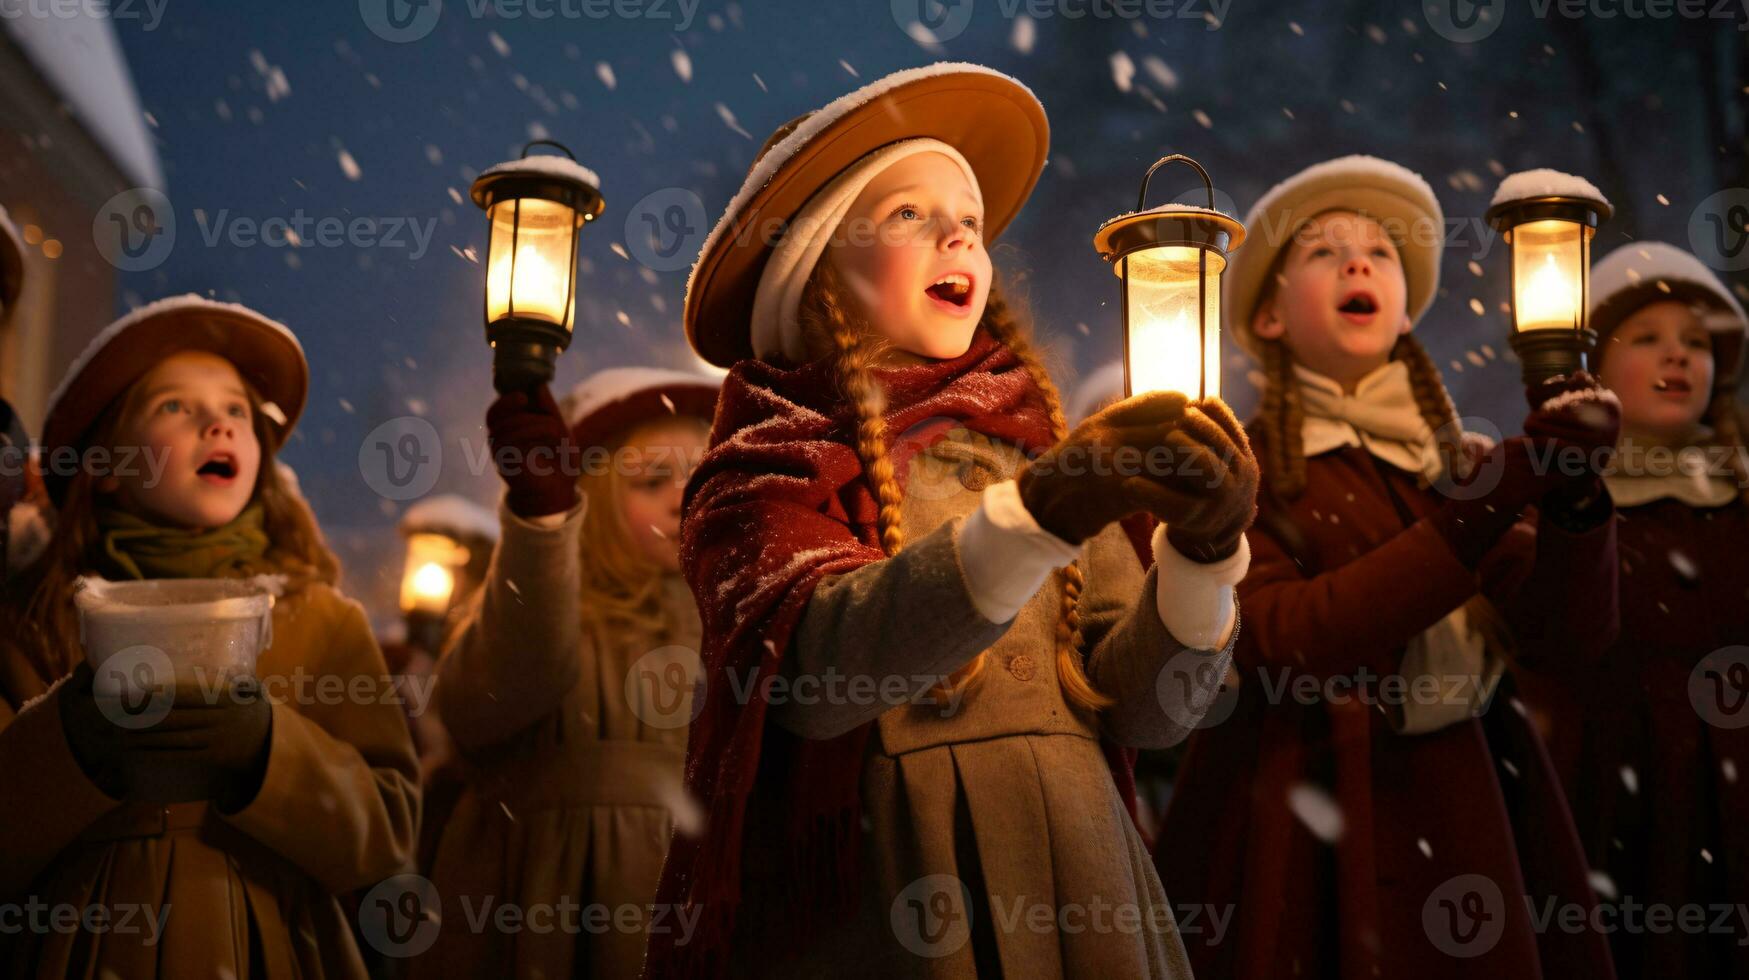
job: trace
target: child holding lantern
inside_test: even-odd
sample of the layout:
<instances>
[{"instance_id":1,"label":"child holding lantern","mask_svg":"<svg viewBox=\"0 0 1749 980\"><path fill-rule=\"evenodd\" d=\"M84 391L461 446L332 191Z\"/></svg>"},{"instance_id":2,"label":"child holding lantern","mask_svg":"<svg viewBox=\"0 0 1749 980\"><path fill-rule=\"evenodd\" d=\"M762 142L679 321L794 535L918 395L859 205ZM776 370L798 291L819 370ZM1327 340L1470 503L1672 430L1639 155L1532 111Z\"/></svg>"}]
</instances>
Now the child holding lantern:
<instances>
[{"instance_id":1,"label":"child holding lantern","mask_svg":"<svg viewBox=\"0 0 1749 980\"><path fill-rule=\"evenodd\" d=\"M1069 431L1054 387L1016 314L995 290L987 243L1013 220L1042 170L1049 135L1042 108L1022 84L977 65L946 64L889 75L777 130L701 253L688 288L685 322L695 350L730 370L706 458L689 486L682 559L703 617L704 699L688 748L687 787L707 808L701 835L677 833L658 899L701 916L695 935L654 935L645 975L1065 976L1188 977L1188 968L1165 895L1119 791L1118 747L1159 747L1180 740L1211 697L1238 626L1232 588L1249 561L1242 534L1253 513L1257 473L1243 433L1222 404L1163 392L1124 400ZM1186 472L1126 474L1093 467L1164 444ZM1145 572L1119 521L1144 511L1167 522L1153 537L1154 567ZM1206 686L1156 690L1156 677L1179 654L1211 667ZM1061 927L1103 904L1119 907L1130 928Z\"/></svg>"},{"instance_id":2,"label":"child holding lantern","mask_svg":"<svg viewBox=\"0 0 1749 980\"><path fill-rule=\"evenodd\" d=\"M388 684L387 671L360 606L336 591L337 567L309 511L273 461L303 406L309 376L300 345L286 328L244 307L189 296L152 303L111 324L79 357L51 398L43 433L44 478L57 509L54 534L43 554L8 587L0 649L0 761L9 801L0 812L0 901L100 913L111 927L0 931L0 959L19 976L364 977L366 970L337 897L406 869L412 857L418 812L417 768L406 724L393 698L283 703L262 692L303 673ZM257 661L253 697L244 682L208 691L209 678L177 686L124 726L116 702L94 694L93 669L82 661L73 597L75 577L95 574L114 579L230 578L274 573L285 586L272 610L272 641ZM70 472L63 461L75 456L90 463Z\"/></svg>"},{"instance_id":3,"label":"child holding lantern","mask_svg":"<svg viewBox=\"0 0 1749 980\"><path fill-rule=\"evenodd\" d=\"M1749 765L1749 709L1743 702L1749 663L1749 477L1735 390L1740 375L1746 326L1743 307L1712 271L1690 254L1658 241L1622 245L1592 268L1590 325L1599 335L1599 379L1621 400L1622 438L1606 482L1617 511L1621 630L1615 645L1578 670L1539 677L1532 703L1550 719L1550 750L1561 772L1588 855L1621 900L1643 908L1740 908L1749 895L1749 799L1737 768ZM1724 928L1620 929L1611 934L1619 976L1749 977L1749 947L1735 915Z\"/></svg>"},{"instance_id":4,"label":"child holding lantern","mask_svg":"<svg viewBox=\"0 0 1749 980\"><path fill-rule=\"evenodd\" d=\"M487 413L488 429L507 487L490 568L439 664L436 705L463 758L465 788L442 832L431 873L450 925L413 965L414 976L635 976L642 962L647 928L680 923L648 915L674 824L691 813L680 784L698 662L699 616L679 569L681 491L704 446L717 394L714 382L696 375L648 368L617 368L600 371L578 385L560 408L545 387L502 395ZM488 898L524 908L579 906L592 922L602 909L614 927L577 936L574 930L464 930L465 900L477 907ZM537 466L539 456L565 465Z\"/></svg>"},{"instance_id":5,"label":"child holding lantern","mask_svg":"<svg viewBox=\"0 0 1749 980\"><path fill-rule=\"evenodd\" d=\"M1262 461L1265 489L1250 537L1255 561L1239 590L1248 618L1236 655L1241 680L1229 714L1192 736L1156 852L1162 877L1180 901L1240 909L1235 929L1193 937L1187 945L1199 976L1240 977L1548 977L1559 963L1577 976L1608 976L1607 952L1596 934L1533 933L1525 898L1588 904L1585 868L1565 809L1535 737L1508 710L1488 719L1513 754L1498 759L1480 720L1511 644L1498 598L1564 602L1607 569L1607 505L1590 470L1566 477L1532 465L1531 447L1607 447L1615 437L1612 408L1583 376L1533 391L1529 434L1491 447L1463 433L1437 369L1409 332L1435 297L1445 225L1438 201L1421 177L1389 161L1356 156L1319 163L1271 189L1246 218L1251 234L1226 271L1223 306L1238 342L1263 364L1264 404L1249 429ZM1517 517L1553 493L1534 531ZM1542 612L1560 623L1562 606Z\"/></svg>"}]
</instances>

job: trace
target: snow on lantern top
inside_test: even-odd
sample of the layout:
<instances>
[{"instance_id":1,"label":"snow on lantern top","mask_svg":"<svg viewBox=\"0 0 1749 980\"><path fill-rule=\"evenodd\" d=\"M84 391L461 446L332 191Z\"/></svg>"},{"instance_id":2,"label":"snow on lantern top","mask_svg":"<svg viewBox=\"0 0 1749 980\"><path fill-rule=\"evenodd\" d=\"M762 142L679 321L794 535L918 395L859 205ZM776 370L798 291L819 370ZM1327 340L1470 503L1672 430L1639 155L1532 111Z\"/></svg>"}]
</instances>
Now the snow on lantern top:
<instances>
[{"instance_id":1,"label":"snow on lantern top","mask_svg":"<svg viewBox=\"0 0 1749 980\"><path fill-rule=\"evenodd\" d=\"M1585 178L1546 168L1541 168L1511 174L1501 181L1490 203L1491 208L1507 204L1537 199L1560 198L1592 201L1601 206L1600 213L1605 219L1612 214L1613 208L1603 193Z\"/></svg>"},{"instance_id":2,"label":"snow on lantern top","mask_svg":"<svg viewBox=\"0 0 1749 980\"><path fill-rule=\"evenodd\" d=\"M404 536L419 533L435 533L457 538L474 538L495 542L499 536L499 522L495 513L469 499L453 494L443 494L423 499L409 508L399 521L398 529Z\"/></svg>"}]
</instances>

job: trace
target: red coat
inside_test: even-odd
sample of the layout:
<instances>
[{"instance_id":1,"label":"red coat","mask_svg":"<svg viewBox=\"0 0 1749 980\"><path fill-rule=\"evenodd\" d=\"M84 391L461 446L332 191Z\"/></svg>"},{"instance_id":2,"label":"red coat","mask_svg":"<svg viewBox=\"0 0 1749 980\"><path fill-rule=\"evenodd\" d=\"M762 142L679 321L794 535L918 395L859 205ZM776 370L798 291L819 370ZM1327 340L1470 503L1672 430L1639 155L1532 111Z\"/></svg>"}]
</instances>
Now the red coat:
<instances>
[{"instance_id":1,"label":"red coat","mask_svg":"<svg viewBox=\"0 0 1749 980\"><path fill-rule=\"evenodd\" d=\"M1482 589L1518 624L1568 616L1549 604L1580 593L1610 595L1609 524L1587 535L1545 534L1522 522L1490 554L1479 575L1464 567L1425 517L1442 499L1404 473L1351 446L1308 460L1308 490L1286 507L1265 498L1250 537L1253 565L1239 589L1243 627L1236 654L1241 681L1231 716L1193 734L1156 849L1157 866L1177 909L1202 904L1204 921L1236 909L1226 933L1186 931L1185 941L1198 977L1472 978L1611 977L1604 937L1534 929L1525 896L1591 910L1592 900L1579 843L1540 741L1503 693L1483 720L1462 721L1428 735L1396 735L1376 705L1266 694L1290 679L1394 673L1409 641ZM1341 813L1344 829L1332 845L1315 836L1290 805L1290 793L1307 786L1323 791ZM1591 645L1608 639L1608 609L1589 635ZM1285 544L1284 515L1304 541ZM1412 518L1406 530L1385 480Z\"/></svg>"},{"instance_id":2,"label":"red coat","mask_svg":"<svg viewBox=\"0 0 1749 980\"><path fill-rule=\"evenodd\" d=\"M1526 693L1550 728L1549 745L1574 808L1582 838L1594 865L1609 875L1620 897L1677 908L1749 903L1749 654L1749 509L1741 500L1719 508L1699 508L1666 498L1617 512L1622 604L1620 639L1586 670L1542 676ZM1734 909L1722 920L1729 932L1710 931L1718 913L1709 908L1701 930L1620 930L1613 937L1621 977L1749 977L1749 940L1741 914Z\"/></svg>"}]
</instances>

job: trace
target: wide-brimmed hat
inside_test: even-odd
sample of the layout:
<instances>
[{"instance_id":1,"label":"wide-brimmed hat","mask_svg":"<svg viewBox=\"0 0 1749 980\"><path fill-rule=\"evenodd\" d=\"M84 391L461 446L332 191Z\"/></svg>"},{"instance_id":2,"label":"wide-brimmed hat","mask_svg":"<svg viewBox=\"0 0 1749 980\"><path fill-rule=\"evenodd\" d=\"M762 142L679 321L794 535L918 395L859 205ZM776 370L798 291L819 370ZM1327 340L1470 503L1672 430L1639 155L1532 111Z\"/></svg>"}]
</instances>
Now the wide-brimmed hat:
<instances>
[{"instance_id":1,"label":"wide-brimmed hat","mask_svg":"<svg viewBox=\"0 0 1749 980\"><path fill-rule=\"evenodd\" d=\"M1663 242L1643 241L1620 246L1591 267L1588 323L1602 341L1632 313L1644 306L1659 300L1678 300L1705 308L1701 318L1713 340L1715 369L1714 390L1734 388L1739 376L1749 318L1738 300L1709 267L1685 250Z\"/></svg>"},{"instance_id":2,"label":"wide-brimmed hat","mask_svg":"<svg viewBox=\"0 0 1749 980\"><path fill-rule=\"evenodd\" d=\"M935 138L959 151L975 172L985 207L985 240L994 240L1020 210L1042 171L1048 150L1049 129L1042 105L1025 85L995 70L967 63L943 63L895 73L856 90L793 123L791 130L766 148L706 240L689 278L683 320L689 343L707 362L724 367L753 356L750 318L757 286L764 266L785 227L820 188L868 154L899 140Z\"/></svg>"},{"instance_id":3,"label":"wide-brimmed hat","mask_svg":"<svg viewBox=\"0 0 1749 980\"><path fill-rule=\"evenodd\" d=\"M1397 246L1406 278L1406 309L1412 324L1420 319L1436 296L1445 236L1443 210L1429 184L1417 174L1393 162L1365 155L1351 155L1315 164L1274 186L1255 204L1244 221L1248 234L1245 246L1234 251L1223 277L1223 313L1228 329L1245 352L1258 357L1257 338L1251 333L1251 321L1279 255L1291 244L1297 231L1316 215L1335 210L1357 212L1379 223Z\"/></svg>"},{"instance_id":4,"label":"wide-brimmed hat","mask_svg":"<svg viewBox=\"0 0 1749 980\"><path fill-rule=\"evenodd\" d=\"M604 369L580 381L563 399L561 407L576 443L581 447L606 446L639 422L667 416L690 416L712 421L720 385L714 379L682 371L643 367L621 367Z\"/></svg>"},{"instance_id":5,"label":"wide-brimmed hat","mask_svg":"<svg viewBox=\"0 0 1749 980\"><path fill-rule=\"evenodd\" d=\"M159 300L128 313L101 331L74 361L48 400L41 445L45 458L63 447L79 447L94 423L136 381L166 357L186 351L205 351L227 359L263 400L263 411L276 425L282 442L294 427L304 405L308 388L308 366L299 342L287 327L245 306L188 295ZM49 480L50 491L58 498L65 481Z\"/></svg>"}]
</instances>

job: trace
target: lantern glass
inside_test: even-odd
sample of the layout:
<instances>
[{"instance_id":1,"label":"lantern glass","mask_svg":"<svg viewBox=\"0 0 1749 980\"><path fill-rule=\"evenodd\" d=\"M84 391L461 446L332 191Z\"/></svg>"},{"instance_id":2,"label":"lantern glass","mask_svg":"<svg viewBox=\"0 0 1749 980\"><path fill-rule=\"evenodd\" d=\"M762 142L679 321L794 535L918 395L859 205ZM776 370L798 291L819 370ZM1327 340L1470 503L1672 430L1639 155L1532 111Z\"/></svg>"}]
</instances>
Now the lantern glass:
<instances>
[{"instance_id":1,"label":"lantern glass","mask_svg":"<svg viewBox=\"0 0 1749 980\"><path fill-rule=\"evenodd\" d=\"M440 616L447 612L455 587L457 571L465 566L469 559L469 549L445 535L433 533L417 533L409 535L405 568L400 597L402 611L436 614Z\"/></svg>"},{"instance_id":2,"label":"lantern glass","mask_svg":"<svg viewBox=\"0 0 1749 980\"><path fill-rule=\"evenodd\" d=\"M1519 331L1558 329L1576 330L1584 325L1585 298L1584 291L1590 240L1595 230L1578 222L1554 219L1542 219L1515 226L1510 231L1513 278L1515 324Z\"/></svg>"},{"instance_id":3,"label":"lantern glass","mask_svg":"<svg viewBox=\"0 0 1749 980\"><path fill-rule=\"evenodd\" d=\"M1126 365L1129 395L1162 390L1181 392L1190 398L1219 396L1220 360L1219 336L1221 277L1227 261L1219 251L1175 244L1134 251L1121 260L1119 272L1124 278L1127 333Z\"/></svg>"},{"instance_id":4,"label":"lantern glass","mask_svg":"<svg viewBox=\"0 0 1749 980\"><path fill-rule=\"evenodd\" d=\"M489 242L486 303L488 324L506 318L543 320L572 330L574 308L575 242L582 220L576 210L562 203L538 198L512 198L494 203L488 211L491 229Z\"/></svg>"}]
</instances>

